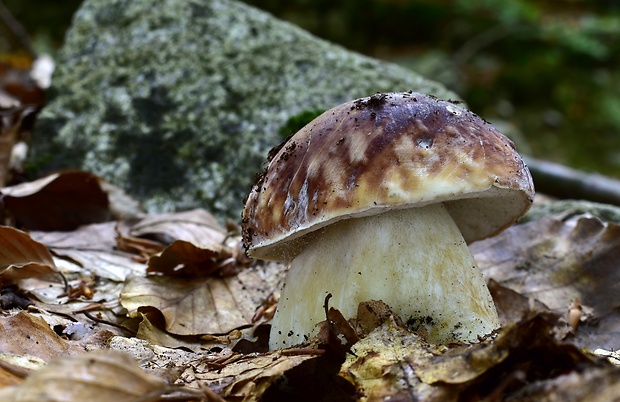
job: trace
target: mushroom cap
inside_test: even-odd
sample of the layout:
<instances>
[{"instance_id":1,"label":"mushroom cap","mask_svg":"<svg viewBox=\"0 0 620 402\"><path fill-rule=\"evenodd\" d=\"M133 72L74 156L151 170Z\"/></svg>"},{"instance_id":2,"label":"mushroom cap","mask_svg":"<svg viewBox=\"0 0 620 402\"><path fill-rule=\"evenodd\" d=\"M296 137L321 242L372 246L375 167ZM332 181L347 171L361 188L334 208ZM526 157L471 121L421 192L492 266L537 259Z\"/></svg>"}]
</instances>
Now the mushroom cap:
<instances>
[{"instance_id":1,"label":"mushroom cap","mask_svg":"<svg viewBox=\"0 0 620 402\"><path fill-rule=\"evenodd\" d=\"M264 173L258 176L257 181L248 197L243 214L243 236L248 253L255 258L290 262L301 251L309 236L315 235L317 230L339 220L379 214L394 208L412 208L443 202L468 243L494 235L511 225L529 209L534 197L533 182L529 171L510 140L481 118L451 102L418 93L407 92L379 94L345 103L323 113L270 153L269 163Z\"/></svg>"}]
</instances>

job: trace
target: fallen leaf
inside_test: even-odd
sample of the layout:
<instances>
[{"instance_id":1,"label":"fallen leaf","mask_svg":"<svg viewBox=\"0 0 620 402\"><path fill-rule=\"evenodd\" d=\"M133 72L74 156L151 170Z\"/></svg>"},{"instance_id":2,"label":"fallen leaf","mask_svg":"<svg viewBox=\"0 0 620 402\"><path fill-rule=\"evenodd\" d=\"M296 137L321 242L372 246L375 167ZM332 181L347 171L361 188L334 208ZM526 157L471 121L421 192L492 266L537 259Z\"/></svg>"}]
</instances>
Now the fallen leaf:
<instances>
[{"instance_id":1,"label":"fallen leaf","mask_svg":"<svg viewBox=\"0 0 620 402\"><path fill-rule=\"evenodd\" d=\"M187 350L191 350L197 353L204 351L204 343L200 341L199 337L195 336L175 336L165 332L157 326L153 324L150 320L149 314L147 314L140 309L136 314L141 318L136 335L137 339L145 340L151 344L169 348L183 348Z\"/></svg>"},{"instance_id":2,"label":"fallen leaf","mask_svg":"<svg viewBox=\"0 0 620 402\"><path fill-rule=\"evenodd\" d=\"M390 398L394 400L416 400L449 402L465 400L514 401L547 400L542 390L546 384L561 384L571 375L581 376L587 372L593 373L603 369L601 393L612 400L620 397L620 388L614 384L620 376L620 369L583 352L572 344L560 342L552 335L556 319L552 315L540 313L526 318L515 324L502 328L496 338L471 345L430 345L421 337L396 324L395 320L389 320L352 347L351 351L339 374L355 385L362 401L383 400ZM586 401L578 396L572 396L565 399L552 399L570 401ZM543 399L519 399L523 395L533 394Z\"/></svg>"},{"instance_id":3,"label":"fallen leaf","mask_svg":"<svg viewBox=\"0 0 620 402\"><path fill-rule=\"evenodd\" d=\"M131 356L119 352L109 351L95 351L77 356L67 357L55 360L46 367L33 373L22 383L16 387L2 390L0 396L12 396L11 401L18 402L43 401L56 402L82 402L135 401L142 397L146 401L157 401L162 396L170 392L165 382L142 371ZM194 392L194 396L200 395Z\"/></svg>"},{"instance_id":4,"label":"fallen leaf","mask_svg":"<svg viewBox=\"0 0 620 402\"><path fill-rule=\"evenodd\" d=\"M2 196L2 202L5 208L16 221L16 226L31 230L54 231L69 231L86 224L103 222L110 220L109 202L106 194L102 189L99 183L99 178L89 173L75 170L68 170L52 174L32 182L24 183L0 189Z\"/></svg>"},{"instance_id":5,"label":"fallen leaf","mask_svg":"<svg viewBox=\"0 0 620 402\"><path fill-rule=\"evenodd\" d=\"M22 382L25 377L30 374L31 371L45 366L46 362L39 358L27 355L21 355L6 353L0 353L0 389L9 386L16 385Z\"/></svg>"},{"instance_id":6,"label":"fallen leaf","mask_svg":"<svg viewBox=\"0 0 620 402\"><path fill-rule=\"evenodd\" d=\"M224 365L215 370L211 370L204 372L198 372L194 375L198 379L223 397L231 400L260 401L263 395L269 388L273 384L293 369L310 360L320 357L320 355L313 355L307 354L303 355L285 356L276 351L268 354L240 356L239 360Z\"/></svg>"},{"instance_id":7,"label":"fallen leaf","mask_svg":"<svg viewBox=\"0 0 620 402\"><path fill-rule=\"evenodd\" d=\"M620 273L617 263L620 259L620 226L614 223L602 221L589 215L570 216L567 220L543 219L512 227L495 237L472 244L471 249L475 259L487 278L492 278L500 284L528 298L538 300L563 317L567 317L576 300L582 306L593 311L590 316L584 314L583 319L578 325L574 340L575 344L594 350L598 348L613 350L620 348Z\"/></svg>"},{"instance_id":8,"label":"fallen leaf","mask_svg":"<svg viewBox=\"0 0 620 402\"><path fill-rule=\"evenodd\" d=\"M149 259L147 273L160 273L169 276L198 277L211 276L221 268L221 264L225 259L230 257L230 253L223 251L221 246L218 250L200 248L187 241L177 240L164 249L160 254L153 256Z\"/></svg>"},{"instance_id":9,"label":"fallen leaf","mask_svg":"<svg viewBox=\"0 0 620 402\"><path fill-rule=\"evenodd\" d=\"M164 277L133 277L128 280L121 294L121 304L130 311L135 311L142 307L153 307L161 311L165 318L167 331L176 335L222 334L249 324L251 317L256 306L252 306L249 310L238 303L243 299L243 294L236 294L230 289L227 281L215 278L201 279L188 279Z\"/></svg>"},{"instance_id":10,"label":"fallen leaf","mask_svg":"<svg viewBox=\"0 0 620 402\"><path fill-rule=\"evenodd\" d=\"M548 307L538 300L527 297L511 289L500 284L492 278L488 282L488 287L490 291L499 316L500 322L503 327L512 324L516 323L536 312L550 312Z\"/></svg>"},{"instance_id":11,"label":"fallen leaf","mask_svg":"<svg viewBox=\"0 0 620 402\"><path fill-rule=\"evenodd\" d=\"M0 226L0 276L4 278L12 278L10 279L24 278L57 272L52 256L48 250L44 245L33 240L27 233L10 227Z\"/></svg>"},{"instance_id":12,"label":"fallen leaf","mask_svg":"<svg viewBox=\"0 0 620 402\"><path fill-rule=\"evenodd\" d=\"M10 316L0 316L0 350L4 353L9 353L21 355L32 355L47 361L59 356L79 353L84 351L84 346L78 343L72 342L62 338L51 329L44 319L22 311Z\"/></svg>"},{"instance_id":13,"label":"fallen leaf","mask_svg":"<svg viewBox=\"0 0 620 402\"><path fill-rule=\"evenodd\" d=\"M146 271L146 265L132 260L133 255L116 249L116 222L106 222L83 226L71 232L59 231L46 232L34 231L30 233L33 238L47 246L57 256L56 261L60 258L65 260L64 264L73 265L71 271L94 275L115 281L122 282L131 274L144 275Z\"/></svg>"},{"instance_id":14,"label":"fallen leaf","mask_svg":"<svg viewBox=\"0 0 620 402\"><path fill-rule=\"evenodd\" d=\"M150 215L130 227L130 236L147 238L152 240L156 240L164 244L169 244L176 240L182 240L193 244L197 247L211 249L222 246L227 236L226 231L210 213L202 209L195 209L195 210L173 213Z\"/></svg>"},{"instance_id":15,"label":"fallen leaf","mask_svg":"<svg viewBox=\"0 0 620 402\"><path fill-rule=\"evenodd\" d=\"M121 295L121 303L130 313L136 311L141 307L153 307L159 310L165 318L166 331L179 335L225 334L237 328L252 325L252 318L256 310L262 303L264 298L272 292L279 282L284 269L282 264L273 263L247 268L234 277L189 279L170 277L129 277Z\"/></svg>"}]
</instances>

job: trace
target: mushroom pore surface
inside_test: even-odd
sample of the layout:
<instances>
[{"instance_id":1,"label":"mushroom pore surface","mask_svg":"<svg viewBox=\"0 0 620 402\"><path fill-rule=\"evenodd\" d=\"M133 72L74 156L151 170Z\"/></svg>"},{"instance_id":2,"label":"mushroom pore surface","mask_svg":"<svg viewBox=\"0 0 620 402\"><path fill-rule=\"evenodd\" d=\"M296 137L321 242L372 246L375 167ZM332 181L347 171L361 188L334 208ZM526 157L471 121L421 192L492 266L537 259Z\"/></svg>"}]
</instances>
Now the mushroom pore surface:
<instances>
[{"instance_id":1,"label":"mushroom pore surface","mask_svg":"<svg viewBox=\"0 0 620 402\"><path fill-rule=\"evenodd\" d=\"M418 208L396 209L377 215L341 221L319 230L308 240L308 244L293 261L283 287L277 311L272 323L270 347L274 349L288 347L301 343L317 333L317 324L326 319L323 307L326 294L331 293L330 306L338 309L348 319L356 316L359 302L381 299L413 329L422 330L428 340L435 343L464 342L477 342L479 337L490 333L499 326L498 317L490 294L480 271L477 267L459 230L444 206L440 203Z\"/></svg>"}]
</instances>

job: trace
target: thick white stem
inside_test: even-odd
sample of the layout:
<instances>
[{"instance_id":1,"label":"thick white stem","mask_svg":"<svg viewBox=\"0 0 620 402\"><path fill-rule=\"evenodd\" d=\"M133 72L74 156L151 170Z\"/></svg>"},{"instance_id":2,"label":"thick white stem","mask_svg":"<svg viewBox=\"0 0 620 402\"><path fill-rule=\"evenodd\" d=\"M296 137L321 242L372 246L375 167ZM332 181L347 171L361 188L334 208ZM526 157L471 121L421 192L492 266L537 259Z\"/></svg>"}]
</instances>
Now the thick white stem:
<instances>
[{"instance_id":1,"label":"thick white stem","mask_svg":"<svg viewBox=\"0 0 620 402\"><path fill-rule=\"evenodd\" d=\"M318 333L315 325L326 319L323 307L325 296L331 292L330 306L339 309L346 319L356 317L359 302L374 300L382 300L410 326L427 333L427 340L436 343L446 343L455 341L476 342L479 336L485 335L499 327L498 316L486 284L456 225L442 203L424 207L389 211L378 215L341 221L318 231L308 245L293 261L282 291L276 314L273 320L269 347L276 349L298 344Z\"/></svg>"}]
</instances>

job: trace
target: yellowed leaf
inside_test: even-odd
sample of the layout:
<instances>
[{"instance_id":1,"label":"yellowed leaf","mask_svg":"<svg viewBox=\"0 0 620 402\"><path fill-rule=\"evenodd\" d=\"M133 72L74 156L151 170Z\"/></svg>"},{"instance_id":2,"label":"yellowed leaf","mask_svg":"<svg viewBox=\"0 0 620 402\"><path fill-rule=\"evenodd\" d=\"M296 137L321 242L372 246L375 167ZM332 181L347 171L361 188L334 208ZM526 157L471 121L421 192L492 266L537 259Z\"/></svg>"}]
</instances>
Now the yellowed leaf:
<instances>
[{"instance_id":1,"label":"yellowed leaf","mask_svg":"<svg viewBox=\"0 0 620 402\"><path fill-rule=\"evenodd\" d=\"M526 318L516 323L500 329L498 336L473 345L434 345L426 343L423 338L398 325L392 320L386 322L353 346L340 370L340 375L356 386L362 401L384 400L385 398L448 402L464 400L518 400L521 395L533 394L539 397L525 400L542 400L542 389L549 383L562 384L562 376L570 373L580 377L583 373L604 369L599 390L609 396L620 398L620 389L612 384L620 377L620 370L602 362L571 344L559 342L553 335L555 317L547 313L541 313ZM586 401L576 396L563 400L568 401Z\"/></svg>"}]
</instances>

